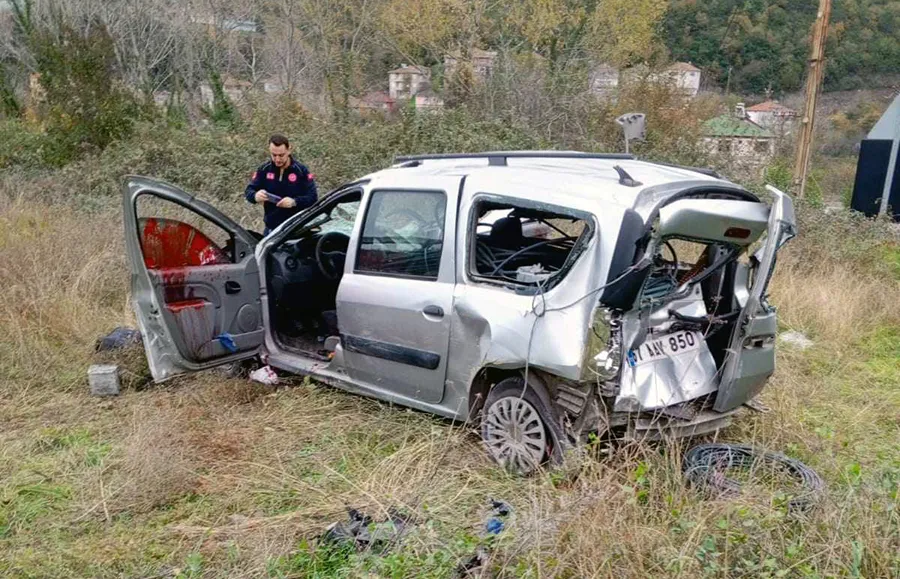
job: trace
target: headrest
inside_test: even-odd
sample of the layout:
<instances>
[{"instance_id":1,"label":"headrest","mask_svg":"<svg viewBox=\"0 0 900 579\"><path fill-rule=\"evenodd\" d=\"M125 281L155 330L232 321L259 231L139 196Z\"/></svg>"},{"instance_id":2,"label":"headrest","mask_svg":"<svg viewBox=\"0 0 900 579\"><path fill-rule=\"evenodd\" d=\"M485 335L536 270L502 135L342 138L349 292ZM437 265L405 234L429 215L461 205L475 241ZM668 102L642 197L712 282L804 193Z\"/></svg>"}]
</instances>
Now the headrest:
<instances>
[{"instance_id":1,"label":"headrest","mask_svg":"<svg viewBox=\"0 0 900 579\"><path fill-rule=\"evenodd\" d=\"M515 217L504 217L496 221L492 226L489 236L489 242L491 246L506 249L520 249L523 242L523 235L522 224L519 218Z\"/></svg>"}]
</instances>

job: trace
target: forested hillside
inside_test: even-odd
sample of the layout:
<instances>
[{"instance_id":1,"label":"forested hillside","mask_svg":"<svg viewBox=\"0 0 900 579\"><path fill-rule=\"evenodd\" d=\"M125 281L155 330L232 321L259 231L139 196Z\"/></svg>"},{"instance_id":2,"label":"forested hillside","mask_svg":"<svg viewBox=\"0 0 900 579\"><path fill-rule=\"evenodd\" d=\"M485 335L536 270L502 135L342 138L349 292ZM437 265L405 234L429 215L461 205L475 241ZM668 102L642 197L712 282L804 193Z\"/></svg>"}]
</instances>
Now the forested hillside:
<instances>
[{"instance_id":1,"label":"forested hillside","mask_svg":"<svg viewBox=\"0 0 900 579\"><path fill-rule=\"evenodd\" d=\"M673 59L690 61L702 68L720 86L742 92L761 93L768 89L777 93L796 90L803 84L805 60L808 56L810 31L817 12L818 0L671 0L664 24L666 44ZM834 2L826 54L828 59L825 82L826 89L839 90L862 88L883 82L880 77L900 74L900 2L889 0L842 0Z\"/></svg>"},{"instance_id":2,"label":"forested hillside","mask_svg":"<svg viewBox=\"0 0 900 579\"><path fill-rule=\"evenodd\" d=\"M588 74L602 62L620 68L642 63L662 66L671 61L690 61L704 70L704 86L758 95L770 89L776 96L802 87L817 0L522 0L511 3L489 0L194 0L179 2L157 0L105 2L101 0L0 0L0 113L15 114L27 89L28 73L41 72L47 39L95 34L104 37L118 77L147 96L158 90L194 92L212 77L238 79L258 88L272 82L290 94L306 93L305 107L324 103L341 109L351 96L386 88L386 73L403 62L430 68L436 89L456 105L473 99L471 77L444 78L443 61L447 53L468 57L478 48L497 52L494 104L512 94L568 98L587 87ZM900 3L896 0L841 0L834 2L827 51L826 91L895 85L900 74Z\"/></svg>"}]
</instances>

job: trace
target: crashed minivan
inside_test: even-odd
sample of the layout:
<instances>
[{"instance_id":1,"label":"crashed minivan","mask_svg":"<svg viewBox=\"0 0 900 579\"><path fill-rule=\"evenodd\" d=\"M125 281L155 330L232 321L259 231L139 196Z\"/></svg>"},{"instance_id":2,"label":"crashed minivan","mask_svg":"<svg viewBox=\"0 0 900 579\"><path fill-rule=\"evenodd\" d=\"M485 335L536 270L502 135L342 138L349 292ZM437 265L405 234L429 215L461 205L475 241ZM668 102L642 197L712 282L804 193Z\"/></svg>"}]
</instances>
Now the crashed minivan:
<instances>
[{"instance_id":1,"label":"crashed minivan","mask_svg":"<svg viewBox=\"0 0 900 579\"><path fill-rule=\"evenodd\" d=\"M790 197L771 187L772 205L711 171L640 161L629 156L545 151L413 156L400 158L390 167L337 188L262 239L206 203L173 186L143 177L128 177L124 188L124 218L133 300L152 374L157 381L258 356L270 366L352 392L478 425L489 454L507 468L525 474L593 437L658 440L717 432L760 391L775 369L776 312L765 295L780 247L796 234L793 205ZM167 217L169 204L193 217L184 221Z\"/></svg>"}]
</instances>

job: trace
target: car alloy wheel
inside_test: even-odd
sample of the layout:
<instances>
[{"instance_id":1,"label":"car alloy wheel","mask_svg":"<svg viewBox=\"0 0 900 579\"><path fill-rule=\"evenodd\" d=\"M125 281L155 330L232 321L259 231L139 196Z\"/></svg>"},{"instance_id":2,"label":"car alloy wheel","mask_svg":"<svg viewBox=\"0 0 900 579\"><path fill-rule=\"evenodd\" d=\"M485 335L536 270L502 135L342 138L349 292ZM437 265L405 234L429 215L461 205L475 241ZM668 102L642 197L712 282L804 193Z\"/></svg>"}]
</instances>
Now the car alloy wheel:
<instances>
[{"instance_id":1,"label":"car alloy wheel","mask_svg":"<svg viewBox=\"0 0 900 579\"><path fill-rule=\"evenodd\" d=\"M485 410L483 420L483 438L490 452L497 462L509 470L522 474L526 474L536 470L548 454L548 439L545 426L537 409L522 396L508 395L496 400Z\"/></svg>"}]
</instances>

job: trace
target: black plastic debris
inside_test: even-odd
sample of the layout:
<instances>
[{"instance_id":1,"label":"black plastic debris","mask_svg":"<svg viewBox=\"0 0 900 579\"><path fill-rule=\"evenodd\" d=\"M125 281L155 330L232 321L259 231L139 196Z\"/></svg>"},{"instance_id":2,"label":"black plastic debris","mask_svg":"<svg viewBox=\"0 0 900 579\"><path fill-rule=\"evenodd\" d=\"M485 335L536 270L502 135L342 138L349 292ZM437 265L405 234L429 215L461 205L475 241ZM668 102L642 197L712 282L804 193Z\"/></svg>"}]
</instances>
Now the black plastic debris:
<instances>
[{"instance_id":1,"label":"black plastic debris","mask_svg":"<svg viewBox=\"0 0 900 579\"><path fill-rule=\"evenodd\" d=\"M121 327L117 327L107 335L98 339L95 346L95 350L99 352L120 349L141 343L141 335L139 331L133 328Z\"/></svg>"},{"instance_id":2,"label":"black plastic debris","mask_svg":"<svg viewBox=\"0 0 900 579\"><path fill-rule=\"evenodd\" d=\"M323 542L333 544L352 544L359 551L370 550L378 552L385 552L397 544L404 534L412 528L411 517L392 508L388 508L388 518L376 523L372 518L353 508L348 508L348 519L344 521L339 521L332 524L326 529L321 538Z\"/></svg>"},{"instance_id":3,"label":"black plastic debris","mask_svg":"<svg viewBox=\"0 0 900 579\"><path fill-rule=\"evenodd\" d=\"M513 511L512 507L504 501L489 499L491 510L485 521L482 537L482 544L477 547L475 553L457 567L457 577L469 577L478 575L489 559L491 545L494 539L505 530L508 517Z\"/></svg>"}]
</instances>

